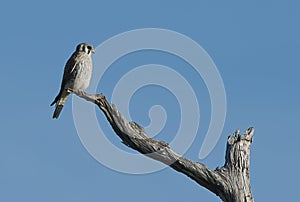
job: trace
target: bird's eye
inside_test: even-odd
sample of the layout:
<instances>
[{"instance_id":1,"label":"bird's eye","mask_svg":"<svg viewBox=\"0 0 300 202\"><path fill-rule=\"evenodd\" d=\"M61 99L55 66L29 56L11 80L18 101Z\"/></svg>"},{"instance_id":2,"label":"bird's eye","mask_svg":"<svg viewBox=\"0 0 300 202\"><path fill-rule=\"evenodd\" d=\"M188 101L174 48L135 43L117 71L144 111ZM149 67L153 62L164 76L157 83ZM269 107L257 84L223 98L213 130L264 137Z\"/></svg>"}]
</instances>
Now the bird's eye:
<instances>
[{"instance_id":1,"label":"bird's eye","mask_svg":"<svg viewBox=\"0 0 300 202\"><path fill-rule=\"evenodd\" d=\"M87 46L87 52L89 55L91 51L90 46Z\"/></svg>"}]
</instances>

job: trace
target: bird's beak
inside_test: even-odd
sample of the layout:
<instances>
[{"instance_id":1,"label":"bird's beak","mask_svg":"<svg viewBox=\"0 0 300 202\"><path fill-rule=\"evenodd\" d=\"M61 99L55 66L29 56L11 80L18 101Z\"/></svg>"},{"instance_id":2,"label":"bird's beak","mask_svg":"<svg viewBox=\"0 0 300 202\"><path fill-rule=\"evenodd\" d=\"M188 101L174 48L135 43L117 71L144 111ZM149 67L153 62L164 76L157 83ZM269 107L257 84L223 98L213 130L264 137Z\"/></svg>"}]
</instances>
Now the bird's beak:
<instances>
[{"instance_id":1,"label":"bird's beak","mask_svg":"<svg viewBox=\"0 0 300 202\"><path fill-rule=\"evenodd\" d=\"M93 49L90 51L93 53L95 53L95 50Z\"/></svg>"}]
</instances>

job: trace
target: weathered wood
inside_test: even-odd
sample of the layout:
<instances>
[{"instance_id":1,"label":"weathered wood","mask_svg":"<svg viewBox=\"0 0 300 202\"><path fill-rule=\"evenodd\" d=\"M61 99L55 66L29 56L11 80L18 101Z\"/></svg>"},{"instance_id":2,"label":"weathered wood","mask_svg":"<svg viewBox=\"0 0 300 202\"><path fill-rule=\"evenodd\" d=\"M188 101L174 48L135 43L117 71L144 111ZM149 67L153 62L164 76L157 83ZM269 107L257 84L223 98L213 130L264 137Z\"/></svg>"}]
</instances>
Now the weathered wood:
<instances>
[{"instance_id":1,"label":"weathered wood","mask_svg":"<svg viewBox=\"0 0 300 202\"><path fill-rule=\"evenodd\" d=\"M253 202L254 200L252 196L250 184L250 148L252 141L254 130L253 128L249 128L243 135L240 135L238 130L232 135L228 137L225 160L225 165L215 170L210 170L203 164L198 162L194 162L181 156L173 151L167 143L150 138L145 132L143 127L134 122L127 121L114 105L110 105L103 94L91 95L81 91L74 91L70 90L78 96L96 104L102 111L115 132L121 139L124 144L133 149L151 158L159 161L186 175L221 198L224 202Z\"/></svg>"}]
</instances>

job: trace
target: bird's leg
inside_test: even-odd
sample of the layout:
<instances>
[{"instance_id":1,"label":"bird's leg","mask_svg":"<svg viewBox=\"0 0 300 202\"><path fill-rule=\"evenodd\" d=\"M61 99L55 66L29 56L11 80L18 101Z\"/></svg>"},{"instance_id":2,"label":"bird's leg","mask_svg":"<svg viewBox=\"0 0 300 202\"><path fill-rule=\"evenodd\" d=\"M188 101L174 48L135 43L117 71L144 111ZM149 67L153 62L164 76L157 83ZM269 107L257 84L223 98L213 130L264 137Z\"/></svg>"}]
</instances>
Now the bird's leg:
<instances>
[{"instance_id":1,"label":"bird's leg","mask_svg":"<svg viewBox=\"0 0 300 202\"><path fill-rule=\"evenodd\" d=\"M78 96L82 96L86 94L85 93L82 89L73 90L75 89L67 88L67 90L66 88L67 92L72 93L74 93L78 95Z\"/></svg>"}]
</instances>

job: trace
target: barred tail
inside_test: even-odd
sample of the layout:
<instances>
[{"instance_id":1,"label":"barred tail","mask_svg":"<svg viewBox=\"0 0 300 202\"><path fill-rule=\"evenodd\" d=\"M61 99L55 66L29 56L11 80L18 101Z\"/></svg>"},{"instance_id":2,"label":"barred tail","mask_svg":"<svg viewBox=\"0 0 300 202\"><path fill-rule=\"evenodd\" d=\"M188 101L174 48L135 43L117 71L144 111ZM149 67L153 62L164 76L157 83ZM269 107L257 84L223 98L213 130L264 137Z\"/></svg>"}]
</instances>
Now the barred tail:
<instances>
[{"instance_id":1,"label":"barred tail","mask_svg":"<svg viewBox=\"0 0 300 202\"><path fill-rule=\"evenodd\" d=\"M56 104L56 106L55 110L53 114L53 119L57 119L59 116L65 103L67 99L70 94L71 93L69 93L65 90L61 92L60 92L53 102L52 101L51 106L55 104Z\"/></svg>"},{"instance_id":2,"label":"barred tail","mask_svg":"<svg viewBox=\"0 0 300 202\"><path fill-rule=\"evenodd\" d=\"M55 112L54 110L53 117L51 118L56 119L58 118L61 111L64 105L56 105Z\"/></svg>"}]
</instances>

